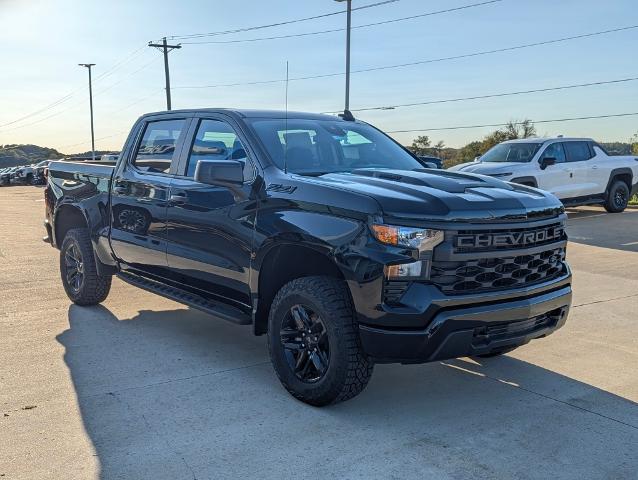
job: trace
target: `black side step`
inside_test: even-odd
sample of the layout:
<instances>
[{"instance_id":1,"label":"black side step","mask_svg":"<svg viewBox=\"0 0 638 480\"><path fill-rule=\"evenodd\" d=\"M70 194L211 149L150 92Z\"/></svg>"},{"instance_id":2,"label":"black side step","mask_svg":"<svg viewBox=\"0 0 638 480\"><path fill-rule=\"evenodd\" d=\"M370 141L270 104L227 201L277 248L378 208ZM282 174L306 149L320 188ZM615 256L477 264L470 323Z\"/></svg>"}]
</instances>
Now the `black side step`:
<instances>
[{"instance_id":1,"label":"black side step","mask_svg":"<svg viewBox=\"0 0 638 480\"><path fill-rule=\"evenodd\" d=\"M116 276L125 282L137 287L170 299L189 306L231 322L244 325L252 324L252 320L250 316L239 309L231 306L211 301L199 296L184 290L137 275L126 272L119 272Z\"/></svg>"}]
</instances>

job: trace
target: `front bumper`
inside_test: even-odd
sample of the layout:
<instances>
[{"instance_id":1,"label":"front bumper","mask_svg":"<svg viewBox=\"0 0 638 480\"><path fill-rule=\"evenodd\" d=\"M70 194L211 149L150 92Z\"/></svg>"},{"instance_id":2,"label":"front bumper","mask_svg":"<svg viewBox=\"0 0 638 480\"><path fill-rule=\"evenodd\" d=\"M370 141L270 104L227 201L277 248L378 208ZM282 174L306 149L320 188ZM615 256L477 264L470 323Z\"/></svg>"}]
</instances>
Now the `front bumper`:
<instances>
[{"instance_id":1,"label":"front bumper","mask_svg":"<svg viewBox=\"0 0 638 480\"><path fill-rule=\"evenodd\" d=\"M511 298L507 301L480 303L486 298L476 299L476 303L439 310L425 328L411 329L390 328L360 324L360 337L364 351L378 363L422 363L459 357L486 354L506 348L523 345L536 338L547 336L564 325L571 305L572 292L568 276L552 288L528 297Z\"/></svg>"}]
</instances>

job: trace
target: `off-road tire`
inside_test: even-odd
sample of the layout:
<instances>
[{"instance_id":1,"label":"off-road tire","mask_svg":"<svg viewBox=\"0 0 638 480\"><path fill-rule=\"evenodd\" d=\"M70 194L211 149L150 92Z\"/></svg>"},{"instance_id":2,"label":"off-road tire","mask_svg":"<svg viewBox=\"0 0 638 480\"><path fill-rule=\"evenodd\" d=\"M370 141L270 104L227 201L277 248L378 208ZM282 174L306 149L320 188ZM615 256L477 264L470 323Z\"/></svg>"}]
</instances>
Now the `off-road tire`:
<instances>
[{"instance_id":1,"label":"off-road tire","mask_svg":"<svg viewBox=\"0 0 638 480\"><path fill-rule=\"evenodd\" d=\"M291 395L304 402L314 406L323 406L347 400L354 397L363 391L371 376L374 364L364 353L361 346L355 312L347 285L343 281L330 277L314 276L295 279L282 287L273 300L269 315L268 330L268 341L270 358L278 378ZM308 306L323 320L327 334L330 351L330 355L327 370L320 379L312 383L308 383L299 379L287 362L280 336L281 326L292 307L301 304Z\"/></svg>"},{"instance_id":2,"label":"off-road tire","mask_svg":"<svg viewBox=\"0 0 638 480\"><path fill-rule=\"evenodd\" d=\"M66 235L62 243L60 251L60 271L63 285L66 293L70 300L76 304L84 306L93 305L100 303L106 299L110 291L112 279L112 275L98 275L93 248L88 230L84 228L70 229ZM84 277L79 289L75 289L67 282L67 266L65 258L66 252L75 245L81 256Z\"/></svg>"},{"instance_id":3,"label":"off-road tire","mask_svg":"<svg viewBox=\"0 0 638 480\"><path fill-rule=\"evenodd\" d=\"M612 213L619 213L625 210L628 204L630 195L630 190L625 182L618 180L613 182L608 191L606 196L606 200L604 206L607 212Z\"/></svg>"}]
</instances>

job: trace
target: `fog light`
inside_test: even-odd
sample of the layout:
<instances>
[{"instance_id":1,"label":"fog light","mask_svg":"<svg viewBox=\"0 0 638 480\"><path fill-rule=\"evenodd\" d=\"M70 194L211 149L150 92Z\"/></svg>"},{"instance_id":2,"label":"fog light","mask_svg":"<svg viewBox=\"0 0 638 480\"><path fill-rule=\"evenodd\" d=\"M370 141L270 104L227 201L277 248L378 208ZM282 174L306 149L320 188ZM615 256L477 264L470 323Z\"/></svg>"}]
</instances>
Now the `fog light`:
<instances>
[{"instance_id":1,"label":"fog light","mask_svg":"<svg viewBox=\"0 0 638 480\"><path fill-rule=\"evenodd\" d=\"M403 280L419 278L421 277L422 271L423 261L417 261L415 262L395 265L385 266L384 269L386 278L393 280Z\"/></svg>"}]
</instances>

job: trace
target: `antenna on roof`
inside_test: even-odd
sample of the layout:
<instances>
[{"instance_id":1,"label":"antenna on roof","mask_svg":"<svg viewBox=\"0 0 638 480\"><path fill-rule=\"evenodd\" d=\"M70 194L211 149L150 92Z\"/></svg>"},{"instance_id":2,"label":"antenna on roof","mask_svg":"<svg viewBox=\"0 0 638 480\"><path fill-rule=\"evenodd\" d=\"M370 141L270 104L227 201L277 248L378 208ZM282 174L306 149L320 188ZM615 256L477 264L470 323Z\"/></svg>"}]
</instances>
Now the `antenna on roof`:
<instances>
[{"instance_id":1,"label":"antenna on roof","mask_svg":"<svg viewBox=\"0 0 638 480\"><path fill-rule=\"evenodd\" d=\"M287 173L287 147L288 113L288 98L289 76L289 63L290 62L286 61L286 72L285 95L285 120L284 139L283 137L284 143L284 172Z\"/></svg>"},{"instance_id":2,"label":"antenna on roof","mask_svg":"<svg viewBox=\"0 0 638 480\"><path fill-rule=\"evenodd\" d=\"M345 111L337 116L341 117L343 120L348 121L355 121L355 118L351 112L351 111L346 109Z\"/></svg>"}]
</instances>

